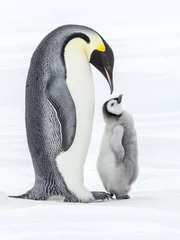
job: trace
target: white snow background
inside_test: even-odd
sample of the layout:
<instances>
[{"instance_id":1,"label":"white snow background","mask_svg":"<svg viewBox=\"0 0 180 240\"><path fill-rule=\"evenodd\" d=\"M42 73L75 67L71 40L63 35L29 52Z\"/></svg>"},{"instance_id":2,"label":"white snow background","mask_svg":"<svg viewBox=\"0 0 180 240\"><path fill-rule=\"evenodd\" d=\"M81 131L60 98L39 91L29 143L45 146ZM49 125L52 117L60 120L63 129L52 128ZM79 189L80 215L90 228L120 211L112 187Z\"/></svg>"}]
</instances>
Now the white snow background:
<instances>
[{"instance_id":1,"label":"white snow background","mask_svg":"<svg viewBox=\"0 0 180 240\"><path fill-rule=\"evenodd\" d=\"M0 240L17 240L82 239L116 239L133 240L180 239L180 80L180 0L116 0L107 1L83 0L50 0L13 1L7 0L0 2L0 192ZM101 34L113 48L115 56L114 80L115 90L113 96L124 93L124 108L134 115L139 141L139 157L140 173L137 181L132 188L130 200L118 201L114 200L97 203L85 204L71 204L54 201L35 201L12 199L8 199L7 195L24 193L32 187L34 179L33 167L26 140L24 118L24 102L26 78L31 56L36 47L46 34L55 28L66 23L82 24L93 28ZM85 185L92 190L103 190L102 186L96 170L96 161L101 137L104 125L101 113L101 105L110 97L108 83L98 71L93 69L96 91L96 111L91 145L85 167Z\"/></svg>"}]
</instances>

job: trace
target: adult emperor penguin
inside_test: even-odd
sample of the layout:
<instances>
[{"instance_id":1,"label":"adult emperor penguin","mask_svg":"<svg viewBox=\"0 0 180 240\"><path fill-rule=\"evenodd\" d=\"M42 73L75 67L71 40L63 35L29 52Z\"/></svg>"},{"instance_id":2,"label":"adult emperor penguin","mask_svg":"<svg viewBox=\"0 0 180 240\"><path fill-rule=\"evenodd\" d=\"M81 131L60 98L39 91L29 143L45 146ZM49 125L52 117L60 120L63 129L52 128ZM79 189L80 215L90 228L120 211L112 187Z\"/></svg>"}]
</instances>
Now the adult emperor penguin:
<instances>
[{"instance_id":1,"label":"adult emperor penguin","mask_svg":"<svg viewBox=\"0 0 180 240\"><path fill-rule=\"evenodd\" d=\"M83 185L83 169L91 137L94 112L94 86L90 63L93 65L104 75L108 82L112 93L113 89L112 74L114 62L113 51L104 39L94 30L84 26L76 25L66 25L58 28L51 32L44 38L35 51L32 57L27 79L26 90L26 127L28 144L32 159L35 173L35 183L33 188L26 193L16 197L37 200L44 200L55 195L64 195L65 201L76 202L90 202L95 200L108 198L109 194L102 192L91 192Z\"/></svg>"}]
</instances>

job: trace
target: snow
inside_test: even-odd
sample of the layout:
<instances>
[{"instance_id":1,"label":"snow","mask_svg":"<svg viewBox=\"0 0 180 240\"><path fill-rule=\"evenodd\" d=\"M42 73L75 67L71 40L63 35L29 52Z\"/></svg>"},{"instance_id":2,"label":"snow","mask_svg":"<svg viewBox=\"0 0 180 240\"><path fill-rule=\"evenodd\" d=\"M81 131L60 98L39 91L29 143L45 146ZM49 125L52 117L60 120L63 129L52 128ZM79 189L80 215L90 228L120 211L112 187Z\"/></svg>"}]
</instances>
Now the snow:
<instances>
[{"instance_id":1,"label":"snow","mask_svg":"<svg viewBox=\"0 0 180 240\"><path fill-rule=\"evenodd\" d=\"M8 198L8 197L4 192L0 192L0 207L6 204L7 204Z\"/></svg>"},{"instance_id":2,"label":"snow","mask_svg":"<svg viewBox=\"0 0 180 240\"><path fill-rule=\"evenodd\" d=\"M40 239L48 240L54 237L64 239L109 239L113 237L129 240L180 239L180 116L179 108L180 98L179 90L180 86L180 32L179 28L180 20L179 10L180 4L178 0L153 0L149 1L137 0L118 1L113 0L109 2L92 0L87 2L80 0L63 2L58 0L44 1L24 1L20 0L12 1L8 0L1 3L0 16L1 35L0 40L0 148L0 239L5 240L32 240ZM113 200L88 204L69 204L54 200L42 202L6 198L10 195L23 193L32 187L34 179L33 167L27 145L24 121L24 98L26 77L31 56L36 46L47 33L58 26L67 23L77 23L87 25L97 30L108 42L114 50L116 59L114 74L115 96L123 93L124 108L134 115L139 141L139 158L140 172L137 182L133 185L129 200L119 201ZM104 125L101 113L101 107L104 101L110 97L107 83L98 71L93 69L96 88L96 110L93 134L85 169L85 185L92 190L103 190L102 185L96 170L96 161Z\"/></svg>"}]
</instances>

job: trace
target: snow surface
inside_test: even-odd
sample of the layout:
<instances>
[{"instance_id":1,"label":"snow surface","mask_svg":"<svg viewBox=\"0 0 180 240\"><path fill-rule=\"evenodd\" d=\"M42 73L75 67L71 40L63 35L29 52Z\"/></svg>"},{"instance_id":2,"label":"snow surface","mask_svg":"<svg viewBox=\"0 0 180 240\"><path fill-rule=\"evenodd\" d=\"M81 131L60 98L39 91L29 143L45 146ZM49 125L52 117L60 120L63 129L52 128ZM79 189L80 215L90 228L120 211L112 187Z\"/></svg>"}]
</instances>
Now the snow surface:
<instances>
[{"instance_id":1,"label":"snow surface","mask_svg":"<svg viewBox=\"0 0 180 240\"><path fill-rule=\"evenodd\" d=\"M1 2L0 15L0 109L0 234L0 240L63 239L109 239L113 237L117 239L133 240L180 239L180 96L179 92L180 86L180 4L179 0L156 0L146 1L140 0L112 1L79 1L62 0L40 1L7 0ZM71 204L54 201L41 202L24 200L8 199L7 195L23 193L33 186L34 176L31 160L26 141L24 119L24 98L26 77L31 56L36 46L48 32L59 26L68 23L74 23L87 25L97 30L108 42L114 50L116 60L114 74L115 91L113 96L124 93L124 108L134 114L139 142L139 153L140 175L132 190L130 200L122 201L113 200L99 203L83 204ZM103 190L102 185L96 171L96 161L102 132L104 125L101 114L101 107L104 101L110 97L107 83L98 71L93 70L95 79L96 91L96 111L92 141L85 167L85 185L92 190Z\"/></svg>"}]
</instances>

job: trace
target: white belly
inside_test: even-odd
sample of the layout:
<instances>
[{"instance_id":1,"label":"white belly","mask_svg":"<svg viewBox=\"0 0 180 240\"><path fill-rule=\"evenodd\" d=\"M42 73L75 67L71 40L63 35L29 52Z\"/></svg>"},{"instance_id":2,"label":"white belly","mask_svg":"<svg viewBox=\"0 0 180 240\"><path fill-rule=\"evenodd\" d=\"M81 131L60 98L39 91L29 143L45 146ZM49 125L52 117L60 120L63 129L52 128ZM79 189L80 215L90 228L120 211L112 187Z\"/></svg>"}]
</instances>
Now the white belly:
<instances>
[{"instance_id":1,"label":"white belly","mask_svg":"<svg viewBox=\"0 0 180 240\"><path fill-rule=\"evenodd\" d=\"M75 53L73 56L72 50L69 57L68 55L70 51L66 51L66 57L70 60L66 61L67 75L67 85L72 97L75 104L76 110L76 115L77 121L75 138L72 145L68 151L57 157L56 161L60 171L66 183L68 188L80 199L85 201L94 199L91 193L83 184L83 170L88 150L91 137L93 121L94 113L94 85L90 65L85 54L79 55Z\"/></svg>"},{"instance_id":2,"label":"white belly","mask_svg":"<svg viewBox=\"0 0 180 240\"><path fill-rule=\"evenodd\" d=\"M97 169L100 177L105 188L108 192L126 192L129 188L129 178L125 163L124 162L120 164L117 165L117 158L112 149L111 146L113 143L111 139L112 135L112 130L105 129L104 135L103 135L99 154L97 164Z\"/></svg>"}]
</instances>

